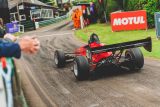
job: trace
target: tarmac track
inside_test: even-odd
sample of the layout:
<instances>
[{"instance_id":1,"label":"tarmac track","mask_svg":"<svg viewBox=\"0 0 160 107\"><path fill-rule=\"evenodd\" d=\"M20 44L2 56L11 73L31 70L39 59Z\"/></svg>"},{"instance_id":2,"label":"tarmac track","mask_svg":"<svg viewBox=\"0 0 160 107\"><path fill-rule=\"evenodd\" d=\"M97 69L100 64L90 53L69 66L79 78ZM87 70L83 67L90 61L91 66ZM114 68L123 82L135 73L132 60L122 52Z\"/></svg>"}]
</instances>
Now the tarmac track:
<instances>
[{"instance_id":1,"label":"tarmac track","mask_svg":"<svg viewBox=\"0 0 160 107\"><path fill-rule=\"evenodd\" d=\"M57 69L54 64L53 57L54 59L54 51L57 49L63 49L64 51L71 52L76 48L84 44L79 41L74 37L74 33L71 29L73 28L69 22L66 26L63 26L56 30L51 27L34 32L26 33L26 35L31 34L36 34L39 39L41 43L41 48L37 55L31 56L27 55L23 55L23 57L18 62L19 68L21 72L23 89L28 103L30 107L159 107L160 105L160 62L155 60L147 59L145 57L145 64L142 70L137 72L132 72L122 69L115 68L103 69L100 72L96 73L97 77L94 81L90 79L85 81L77 81L74 76L73 72L71 72L71 64L67 65L66 67L61 69Z\"/></svg>"}]
</instances>

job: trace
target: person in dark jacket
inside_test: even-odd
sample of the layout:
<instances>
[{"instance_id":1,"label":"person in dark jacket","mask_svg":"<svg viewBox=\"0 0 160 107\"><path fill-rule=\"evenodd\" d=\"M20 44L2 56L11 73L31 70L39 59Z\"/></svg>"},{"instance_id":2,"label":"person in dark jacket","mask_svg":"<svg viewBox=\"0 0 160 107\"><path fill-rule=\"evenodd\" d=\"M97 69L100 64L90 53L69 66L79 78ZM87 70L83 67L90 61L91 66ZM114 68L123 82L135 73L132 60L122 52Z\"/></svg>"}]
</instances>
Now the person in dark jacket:
<instances>
[{"instance_id":1,"label":"person in dark jacket","mask_svg":"<svg viewBox=\"0 0 160 107\"><path fill-rule=\"evenodd\" d=\"M18 39L20 40L16 43L10 41L15 41L17 38L14 36L10 34L6 34L4 37L4 39L0 39L0 57L11 57L20 58L21 54L21 51L27 53L32 54L36 53L39 49L40 47L40 43L36 38L30 37L29 36L23 37L20 39Z\"/></svg>"},{"instance_id":2,"label":"person in dark jacket","mask_svg":"<svg viewBox=\"0 0 160 107\"><path fill-rule=\"evenodd\" d=\"M20 58L21 54L21 50L19 44L17 43L12 43L5 40L2 40L1 38L0 43L0 57L11 57Z\"/></svg>"}]
</instances>

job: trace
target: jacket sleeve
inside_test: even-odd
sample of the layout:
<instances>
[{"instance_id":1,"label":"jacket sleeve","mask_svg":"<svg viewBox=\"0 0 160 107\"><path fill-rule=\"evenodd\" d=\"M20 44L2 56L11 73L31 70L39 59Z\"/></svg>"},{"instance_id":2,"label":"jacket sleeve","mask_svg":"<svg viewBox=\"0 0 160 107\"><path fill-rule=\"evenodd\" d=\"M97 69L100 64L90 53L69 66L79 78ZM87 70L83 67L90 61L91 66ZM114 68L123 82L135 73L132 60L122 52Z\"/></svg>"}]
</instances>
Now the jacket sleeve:
<instances>
[{"instance_id":1,"label":"jacket sleeve","mask_svg":"<svg viewBox=\"0 0 160 107\"><path fill-rule=\"evenodd\" d=\"M0 57L11 57L20 58L21 54L21 50L19 44L17 43L10 42L6 42L2 40L0 40Z\"/></svg>"}]
</instances>

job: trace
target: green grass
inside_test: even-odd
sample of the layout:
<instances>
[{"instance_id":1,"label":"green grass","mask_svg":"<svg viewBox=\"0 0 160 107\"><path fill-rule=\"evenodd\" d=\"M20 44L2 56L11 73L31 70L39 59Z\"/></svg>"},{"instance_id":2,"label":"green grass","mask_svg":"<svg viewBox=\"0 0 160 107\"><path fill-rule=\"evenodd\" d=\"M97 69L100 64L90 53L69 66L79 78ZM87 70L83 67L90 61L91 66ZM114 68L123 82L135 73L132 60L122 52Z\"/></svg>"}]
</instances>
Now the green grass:
<instances>
[{"instance_id":1,"label":"green grass","mask_svg":"<svg viewBox=\"0 0 160 107\"><path fill-rule=\"evenodd\" d=\"M23 33L17 32L13 34L15 36L19 36Z\"/></svg>"},{"instance_id":2,"label":"green grass","mask_svg":"<svg viewBox=\"0 0 160 107\"><path fill-rule=\"evenodd\" d=\"M75 32L76 36L87 43L89 36L93 33L94 33L98 34L101 42L107 44L112 44L119 43L123 42L136 40L141 39L143 39L149 36L151 36L152 40L152 51L151 53L144 50L144 48L141 48L145 57L148 57L160 59L160 40L157 40L156 38L156 34L155 29L141 30L129 31L113 32L111 31L111 27L108 23L108 25L104 24L93 24L95 25L90 25L90 26L85 28L81 30L78 30Z\"/></svg>"}]
</instances>

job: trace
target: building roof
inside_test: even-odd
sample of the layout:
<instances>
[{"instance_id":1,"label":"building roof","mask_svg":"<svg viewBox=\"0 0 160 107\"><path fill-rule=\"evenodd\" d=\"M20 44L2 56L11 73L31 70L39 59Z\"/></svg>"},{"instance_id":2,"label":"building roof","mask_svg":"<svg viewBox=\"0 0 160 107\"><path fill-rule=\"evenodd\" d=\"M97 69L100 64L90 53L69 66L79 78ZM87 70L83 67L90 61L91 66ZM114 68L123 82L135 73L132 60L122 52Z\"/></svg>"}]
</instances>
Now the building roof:
<instances>
[{"instance_id":1,"label":"building roof","mask_svg":"<svg viewBox=\"0 0 160 107\"><path fill-rule=\"evenodd\" d=\"M8 0L8 4L9 8L10 9L14 7L18 4L23 2L32 4L44 6L51 7L53 7L37 0Z\"/></svg>"}]
</instances>

